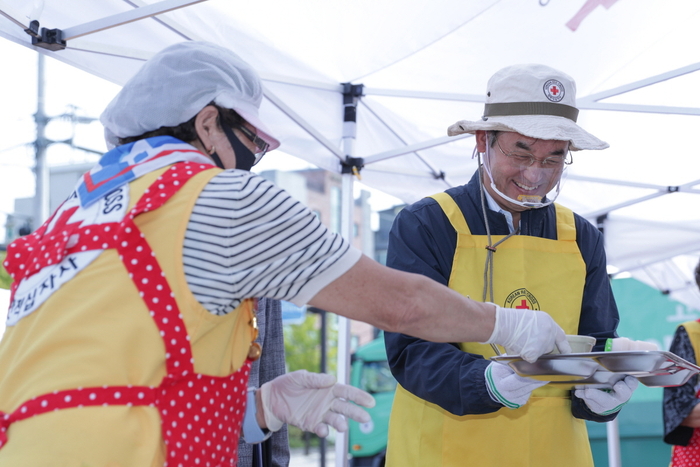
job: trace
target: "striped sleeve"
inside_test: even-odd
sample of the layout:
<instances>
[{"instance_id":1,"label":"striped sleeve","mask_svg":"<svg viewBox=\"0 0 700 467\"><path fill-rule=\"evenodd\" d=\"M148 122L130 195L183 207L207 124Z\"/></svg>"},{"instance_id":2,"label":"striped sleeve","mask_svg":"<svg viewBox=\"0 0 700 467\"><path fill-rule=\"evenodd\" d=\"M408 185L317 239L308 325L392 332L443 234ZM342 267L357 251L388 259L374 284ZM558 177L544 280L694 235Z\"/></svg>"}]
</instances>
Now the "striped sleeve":
<instances>
[{"instance_id":1,"label":"striped sleeve","mask_svg":"<svg viewBox=\"0 0 700 467\"><path fill-rule=\"evenodd\" d=\"M202 191L191 214L184 240L183 260L186 279L191 291L200 303L213 314L221 315L230 312L245 298L264 297L290 301L298 305L304 304L326 286L353 266L362 255L338 234L328 231L310 210L262 177L244 171L228 170L214 177Z\"/></svg>"}]
</instances>

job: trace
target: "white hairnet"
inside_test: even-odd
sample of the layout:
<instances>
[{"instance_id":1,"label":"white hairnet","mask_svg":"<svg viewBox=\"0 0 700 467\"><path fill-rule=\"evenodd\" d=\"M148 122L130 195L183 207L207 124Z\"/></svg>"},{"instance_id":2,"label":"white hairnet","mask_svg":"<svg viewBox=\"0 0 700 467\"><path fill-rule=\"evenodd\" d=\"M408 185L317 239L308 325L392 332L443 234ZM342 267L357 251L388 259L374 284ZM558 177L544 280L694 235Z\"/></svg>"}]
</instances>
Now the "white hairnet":
<instances>
[{"instance_id":1,"label":"white hairnet","mask_svg":"<svg viewBox=\"0 0 700 467\"><path fill-rule=\"evenodd\" d=\"M118 145L118 138L138 136L165 126L172 127L188 121L212 101L221 107L234 110L257 129L258 135L270 144L270 150L277 148L280 144L259 120L258 111L262 98L262 87L260 79L255 70L230 50L212 43L188 41L170 46L153 56L124 86L103 112L100 119L105 128L105 138L110 149Z\"/></svg>"}]
</instances>

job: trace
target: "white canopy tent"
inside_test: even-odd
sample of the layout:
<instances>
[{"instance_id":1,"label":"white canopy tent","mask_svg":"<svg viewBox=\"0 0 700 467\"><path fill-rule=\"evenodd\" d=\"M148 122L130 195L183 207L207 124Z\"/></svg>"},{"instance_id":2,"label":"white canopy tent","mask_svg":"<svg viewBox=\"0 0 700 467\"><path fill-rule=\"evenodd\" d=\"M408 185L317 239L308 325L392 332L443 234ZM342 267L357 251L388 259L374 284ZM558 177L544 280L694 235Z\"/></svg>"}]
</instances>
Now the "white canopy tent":
<instances>
[{"instance_id":1,"label":"white canopy tent","mask_svg":"<svg viewBox=\"0 0 700 467\"><path fill-rule=\"evenodd\" d=\"M258 69L266 85L262 116L282 142L281 150L336 173L355 157L364 183L409 202L467 181L475 169L472 138L446 138L446 127L458 120L480 118L486 81L498 69L514 63L540 62L565 71L576 79L578 87L579 124L611 145L610 150L576 152L559 200L604 229L610 271L627 272L692 307L700 310L700 297L691 275L700 254L700 154L692 138L700 121L700 28L700 4L695 0L407 0L301 0L297 1L167 0L153 3L140 0L34 0L0 0L0 35L121 85L153 54L174 42L203 39L229 47ZM349 235L353 174L344 175L344 234ZM344 122L344 90L349 107L356 107L357 123ZM347 356L341 350L340 380L345 377ZM43 43L32 46L32 35L43 35ZM29 34L32 19L40 24Z\"/></svg>"}]
</instances>

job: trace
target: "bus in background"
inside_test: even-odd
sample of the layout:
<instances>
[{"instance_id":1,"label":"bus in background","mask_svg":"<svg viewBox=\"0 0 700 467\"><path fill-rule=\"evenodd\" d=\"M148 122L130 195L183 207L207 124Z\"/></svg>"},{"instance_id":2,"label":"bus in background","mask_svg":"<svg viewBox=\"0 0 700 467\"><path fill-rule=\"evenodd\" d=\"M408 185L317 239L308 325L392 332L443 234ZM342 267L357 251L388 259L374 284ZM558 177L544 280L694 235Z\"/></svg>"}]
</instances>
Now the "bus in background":
<instances>
[{"instance_id":1,"label":"bus in background","mask_svg":"<svg viewBox=\"0 0 700 467\"><path fill-rule=\"evenodd\" d=\"M350 467L379 467L384 466L387 443L388 427L390 414L397 383L390 371L382 331L376 339L358 348L352 356L350 384L371 393L377 402L374 408L367 409L372 419L366 423L358 423L349 419L349 451L351 456Z\"/></svg>"}]
</instances>

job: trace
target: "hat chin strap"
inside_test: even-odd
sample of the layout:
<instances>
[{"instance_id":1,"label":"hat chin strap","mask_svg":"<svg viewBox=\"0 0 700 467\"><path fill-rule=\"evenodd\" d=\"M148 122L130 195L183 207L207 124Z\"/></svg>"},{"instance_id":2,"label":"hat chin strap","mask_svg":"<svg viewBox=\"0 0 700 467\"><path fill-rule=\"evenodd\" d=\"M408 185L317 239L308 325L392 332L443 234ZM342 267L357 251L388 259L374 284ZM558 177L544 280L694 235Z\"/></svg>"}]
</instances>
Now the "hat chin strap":
<instances>
[{"instance_id":1,"label":"hat chin strap","mask_svg":"<svg viewBox=\"0 0 700 467\"><path fill-rule=\"evenodd\" d=\"M560 192L562 179L566 172L566 168L557 182L554 195L550 198L545 198L545 202L523 201L514 199L506 195L499 190L494 183L490 168L491 158L491 149L487 140L484 162L485 169L490 181L490 185L494 192L503 199L503 200L516 205L530 209L535 209L545 207L553 203L557 198ZM475 147L474 152L480 155Z\"/></svg>"},{"instance_id":2,"label":"hat chin strap","mask_svg":"<svg viewBox=\"0 0 700 467\"><path fill-rule=\"evenodd\" d=\"M535 209L548 206L553 203L558 196L560 189L560 182L557 183L555 195L551 199L547 198L545 202L521 201L512 199L497 189L492 179L490 185L496 194L506 201L523 207L531 209ZM491 177L490 172L487 168L487 172L490 179Z\"/></svg>"}]
</instances>

